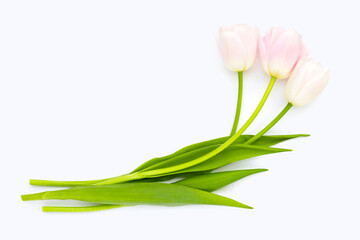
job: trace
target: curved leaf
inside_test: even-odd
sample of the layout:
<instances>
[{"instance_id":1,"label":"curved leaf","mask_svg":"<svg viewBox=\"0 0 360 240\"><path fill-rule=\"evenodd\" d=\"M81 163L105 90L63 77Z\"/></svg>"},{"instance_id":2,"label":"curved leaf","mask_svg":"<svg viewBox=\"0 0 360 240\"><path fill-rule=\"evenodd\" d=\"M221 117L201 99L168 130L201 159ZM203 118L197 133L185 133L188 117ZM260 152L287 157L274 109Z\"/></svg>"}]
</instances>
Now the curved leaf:
<instances>
[{"instance_id":1,"label":"curved leaf","mask_svg":"<svg viewBox=\"0 0 360 240\"><path fill-rule=\"evenodd\" d=\"M212 173L207 173L183 179L172 184L176 184L186 186L202 190L211 192L221 188L245 177L253 174L268 171L267 169L248 169L244 170L240 170L228 171Z\"/></svg>"},{"instance_id":2,"label":"curved leaf","mask_svg":"<svg viewBox=\"0 0 360 240\"><path fill-rule=\"evenodd\" d=\"M172 154L163 157L159 157L151 159L141 165L131 172L132 173L140 171L159 163L189 152L202 148L211 146L215 145L218 146L224 143L229 137L221 137L223 138L218 138L198 143L193 144L185 147L179 150ZM251 145L260 146L272 146L281 142L292 139L300 137L305 137L310 135L307 134L296 134L292 135L266 135L261 137ZM255 135L241 135L233 144L241 144L252 138Z\"/></svg>"},{"instance_id":3,"label":"curved leaf","mask_svg":"<svg viewBox=\"0 0 360 240\"><path fill-rule=\"evenodd\" d=\"M52 200L50 199L66 200L70 199L95 203L121 205L154 205L175 206L193 204L220 205L244 208L252 208L248 206L232 199L208 192L203 191L184 186L172 184L160 183L124 183L124 184L84 187L76 187L63 190L49 191L21 196L23 201L36 200Z\"/></svg>"},{"instance_id":4,"label":"curved leaf","mask_svg":"<svg viewBox=\"0 0 360 240\"><path fill-rule=\"evenodd\" d=\"M177 182L171 183L174 184L181 185L201 190L210 192L218 189L230 184L247 176L257 173L267 171L267 169L248 169L244 170L240 170L212 173L204 173L200 175L197 173L191 173L197 175L186 178ZM103 204L101 205L82 207L76 207L48 206L44 206L43 209L44 212L85 212L105 210L114 208L123 207L127 205L109 205Z\"/></svg>"},{"instance_id":5,"label":"curved leaf","mask_svg":"<svg viewBox=\"0 0 360 240\"><path fill-rule=\"evenodd\" d=\"M146 162L136 169L136 171L143 171L148 168L151 169L155 168L162 166L161 164L167 164L172 161L177 161L181 164L181 159L187 161L195 156L199 156L200 153L207 153L214 149L226 140L229 137L225 137L216 139L199 143L188 146L178 151L173 154L160 158L152 159ZM83 181L59 181L43 180L31 179L30 182L31 185L51 186L86 186L94 184L112 179L113 178L103 179ZM251 145L246 146L270 146L293 138L309 136L305 134L298 134L294 135L273 135L263 136ZM165 181L162 179L168 180L180 176L174 173L174 177L166 177L160 176L152 178L146 178L137 181L143 182L156 181ZM225 164L219 164L223 166L235 161L241 160L244 158L236 158L236 156L229 154L233 156L231 156L226 159ZM254 135L244 135L237 139L235 143L245 142ZM188 170L179 172L177 173L179 174L186 172L194 172L198 171L192 167ZM229 151L226 149L222 155ZM231 146L236 148L236 144ZM216 168L210 168L211 170Z\"/></svg>"},{"instance_id":6,"label":"curved leaf","mask_svg":"<svg viewBox=\"0 0 360 240\"><path fill-rule=\"evenodd\" d=\"M274 153L292 151L288 149L274 148L240 144L233 144L220 153L204 162L194 166L169 174L170 175L183 173L203 171L207 171L222 167L231 163L241 160L263 155ZM211 151L218 146L210 146L192 151L170 159L157 164L143 170L145 172L150 170L166 168L174 166L190 161Z\"/></svg>"}]
</instances>

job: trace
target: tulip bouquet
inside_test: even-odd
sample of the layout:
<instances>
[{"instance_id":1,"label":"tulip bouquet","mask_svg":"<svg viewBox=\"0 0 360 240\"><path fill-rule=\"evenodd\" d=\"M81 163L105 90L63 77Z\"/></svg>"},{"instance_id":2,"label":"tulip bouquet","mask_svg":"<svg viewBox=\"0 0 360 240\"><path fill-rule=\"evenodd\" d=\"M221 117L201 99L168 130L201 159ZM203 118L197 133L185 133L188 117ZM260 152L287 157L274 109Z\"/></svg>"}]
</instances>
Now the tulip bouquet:
<instances>
[{"instance_id":1,"label":"tulip bouquet","mask_svg":"<svg viewBox=\"0 0 360 240\"><path fill-rule=\"evenodd\" d=\"M263 135L271 128L294 106L302 106L312 101L322 90L327 84L330 73L308 57L308 50L304 45L301 37L296 31L279 28L272 28L261 38L257 28L244 25L235 25L228 27L221 27L217 34L217 44L221 55L227 67L238 74L238 96L235 117L230 136L223 137L189 145L169 155L149 160L144 163L129 173L120 176L104 179L81 181L56 181L31 179L29 184L46 186L69 187L65 189L22 195L23 201L52 199L65 200L69 199L89 202L89 206L44 206L42 211L61 212L76 212L93 211L145 204L174 206L175 205L200 204L219 205L246 208L252 208L232 199L215 194L214 191L244 177L268 170L266 169L247 169L228 171L214 171L228 164L245 159L267 154L289 151L288 149L274 148L273 145L293 138L309 136L305 134L289 135ZM271 78L263 96L255 110L242 127L237 131L241 107L243 84L243 72L252 67L258 53L263 67ZM277 79L285 79L288 78L285 93L288 103L280 113L267 125L255 135L247 135L243 134L257 116L264 105Z\"/></svg>"}]
</instances>

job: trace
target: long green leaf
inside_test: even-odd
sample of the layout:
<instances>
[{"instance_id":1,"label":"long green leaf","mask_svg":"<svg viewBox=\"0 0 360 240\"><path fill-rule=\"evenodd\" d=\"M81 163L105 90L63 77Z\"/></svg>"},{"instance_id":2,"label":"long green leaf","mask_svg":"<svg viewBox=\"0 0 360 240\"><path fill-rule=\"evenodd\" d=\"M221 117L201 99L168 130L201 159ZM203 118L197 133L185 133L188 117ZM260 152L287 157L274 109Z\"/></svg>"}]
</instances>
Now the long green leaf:
<instances>
[{"instance_id":1,"label":"long green leaf","mask_svg":"<svg viewBox=\"0 0 360 240\"><path fill-rule=\"evenodd\" d=\"M173 184L181 185L205 191L211 192L221 188L230 184L247 176L257 173L267 171L267 169L248 169L244 170L227 171L214 173L204 173L200 175L192 176L186 178L182 180L172 183ZM45 206L43 208L43 212L85 212L105 210L120 207L124 207L124 205L107 205L103 204L103 205L80 207Z\"/></svg>"},{"instance_id":2,"label":"long green leaf","mask_svg":"<svg viewBox=\"0 0 360 240\"><path fill-rule=\"evenodd\" d=\"M268 154L275 153L290 151L292 151L288 149L274 148L240 144L233 144L226 149L222 152L202 163L180 171L173 173L168 175L183 173L205 171L216 169L237 161L250 158ZM211 146L192 151L159 163L148 168L143 170L144 171L159 169L165 168L178 165L192 160L209 152L216 148L218 146Z\"/></svg>"},{"instance_id":3,"label":"long green leaf","mask_svg":"<svg viewBox=\"0 0 360 240\"><path fill-rule=\"evenodd\" d=\"M284 141L293 139L301 137L306 137L311 136L308 134L294 134L290 135L265 135L261 137L250 145L263 146L273 146ZM246 136L240 143L244 143L251 138L252 138L253 135L243 135Z\"/></svg>"},{"instance_id":4,"label":"long green leaf","mask_svg":"<svg viewBox=\"0 0 360 240\"><path fill-rule=\"evenodd\" d=\"M21 196L23 201L36 200L50 200L54 199L61 200L67 200L69 199L89 202L93 203L121 205L154 205L175 206L193 204L218 205L229 206L243 208L252 208L248 206L232 199L208 192L184 186L172 184L160 183L126 183L121 184L102 186L78 187L63 190L49 191Z\"/></svg>"},{"instance_id":5,"label":"long green leaf","mask_svg":"<svg viewBox=\"0 0 360 240\"><path fill-rule=\"evenodd\" d=\"M256 146L241 144L233 144L225 149L220 153L210 158L205 161L190 167L184 168L178 171L164 172L160 174L147 174L150 172L175 167L179 165L183 165L190 161L206 154L206 151L212 151L210 150L216 146L212 146L192 151L170 159L166 161L159 163L141 171L131 174L127 174L112 178L106 180L93 185L107 185L124 182L128 182L133 180L137 180L147 178L152 178L183 173L195 172L212 170L229 164L237 161L254 157L266 154L288 151L292 151L288 149L283 149L267 147Z\"/></svg>"},{"instance_id":6,"label":"long green leaf","mask_svg":"<svg viewBox=\"0 0 360 240\"><path fill-rule=\"evenodd\" d=\"M228 171L212 173L207 173L183 179L172 184L176 184L186 186L202 190L211 192L221 188L230 184L247 176L257 173L268 171L267 169L247 169L245 170L240 170Z\"/></svg>"},{"instance_id":7,"label":"long green leaf","mask_svg":"<svg viewBox=\"0 0 360 240\"><path fill-rule=\"evenodd\" d=\"M165 180L180 176L185 173L204 172L216 169L237 161L250 158L267 154L283 152L292 150L285 149L239 144L233 144L222 152L202 163L179 171L166 174L143 178L127 179L126 182L137 180L137 182L149 182L152 177L156 181L162 181L164 176L174 175ZM184 163L205 154L217 146L209 146L183 154L165 161L159 163L143 170L144 171L169 167ZM30 180L31 185L61 186L87 186L110 180L126 177L126 174L118 177L99 180L81 181L60 181L38 180ZM141 172L135 174L141 174Z\"/></svg>"},{"instance_id":8,"label":"long green leaf","mask_svg":"<svg viewBox=\"0 0 360 240\"><path fill-rule=\"evenodd\" d=\"M160 158L150 160L137 168L137 171L142 171L148 168L147 170L157 168L167 164L172 161L176 161L179 163L183 163L182 160L187 161L190 159L194 159L194 157L198 157L209 152L217 147L229 137L224 137L191 145L182 149L178 151L173 154ZM99 183L111 179L112 178L105 179L82 181L59 181L43 180L31 179L30 182L31 185L53 186L86 186ZM247 146L271 146L284 141L295 138L309 136L305 134L297 134L295 135L274 135L264 136L259 139L251 145ZM147 178L136 181L139 182L160 181L171 179L180 175L177 175L186 172L196 172L197 170L193 171L193 167L188 170L173 174L173 177L165 177L161 176L152 178ZM219 156L226 155L232 155L232 156L225 161L226 164L219 164L222 166L229 164L229 163L243 159L244 158L236 158L233 154L225 154L229 151L227 149ZM251 138L254 135L243 135L234 143L244 142ZM217 155L214 159L220 159ZM236 144L231 146L236 148ZM203 166L204 162L200 165ZM216 168L210 168L211 170Z\"/></svg>"},{"instance_id":9,"label":"long green leaf","mask_svg":"<svg viewBox=\"0 0 360 240\"><path fill-rule=\"evenodd\" d=\"M182 173L170 175L162 176L154 178L146 178L137 180L129 181L129 183L147 182L164 182L178 178L186 178L201 175L206 173L210 173L212 171L198 171L200 172L196 172Z\"/></svg>"},{"instance_id":10,"label":"long green leaf","mask_svg":"<svg viewBox=\"0 0 360 240\"><path fill-rule=\"evenodd\" d=\"M223 138L218 138L198 143L193 144L185 147L179 150L172 154L163 157L159 157L149 160L138 167L132 171L132 173L140 171L159 163L189 152L214 145L218 146L224 143L229 137L221 137ZM292 139L300 137L305 137L310 136L307 134L296 134L292 135L266 135L261 137L251 145L262 146L272 146L281 142ZM240 144L244 143L255 135L242 135L236 140L234 144Z\"/></svg>"}]
</instances>

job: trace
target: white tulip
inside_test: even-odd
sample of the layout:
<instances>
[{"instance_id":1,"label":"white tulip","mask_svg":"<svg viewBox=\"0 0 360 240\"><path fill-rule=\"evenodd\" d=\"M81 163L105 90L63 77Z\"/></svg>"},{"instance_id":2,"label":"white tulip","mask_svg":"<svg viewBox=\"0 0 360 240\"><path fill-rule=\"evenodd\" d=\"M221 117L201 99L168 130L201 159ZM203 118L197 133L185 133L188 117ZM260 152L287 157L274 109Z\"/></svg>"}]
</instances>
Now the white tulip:
<instances>
[{"instance_id":1,"label":"white tulip","mask_svg":"<svg viewBox=\"0 0 360 240\"><path fill-rule=\"evenodd\" d=\"M256 54L259 35L259 30L255 27L249 27L248 25L239 24L231 26L224 26L220 28L217 34L216 38L218 47L221 55L226 65L230 70L239 72L244 71L248 69L253 65L256 58Z\"/></svg>"},{"instance_id":2,"label":"white tulip","mask_svg":"<svg viewBox=\"0 0 360 240\"><path fill-rule=\"evenodd\" d=\"M295 106L301 106L309 103L324 89L328 82L329 78L329 70L325 69L318 63L313 60L308 58L303 58L305 59L301 59L293 71L290 77L287 82L286 91L286 95L288 102Z\"/></svg>"}]
</instances>

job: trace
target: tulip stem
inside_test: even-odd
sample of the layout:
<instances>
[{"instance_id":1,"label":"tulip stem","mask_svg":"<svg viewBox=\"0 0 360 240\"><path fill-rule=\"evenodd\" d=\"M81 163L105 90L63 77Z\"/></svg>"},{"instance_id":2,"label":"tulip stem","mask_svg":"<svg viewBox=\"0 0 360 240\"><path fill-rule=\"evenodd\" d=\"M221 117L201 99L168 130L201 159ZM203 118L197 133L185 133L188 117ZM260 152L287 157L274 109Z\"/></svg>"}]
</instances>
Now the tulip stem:
<instances>
[{"instance_id":1,"label":"tulip stem","mask_svg":"<svg viewBox=\"0 0 360 240\"><path fill-rule=\"evenodd\" d=\"M240 137L243 132L247 129L257 116L264 105L276 81L276 77L271 77L269 84L261 100L256 108L253 113L244 125L240 128L238 132L237 132L224 143L217 148L210 152L200 157L178 165L170 167L158 169L135 173L132 174L132 180L137 179L148 178L166 175L194 166L203 162L218 154L231 145L236 139ZM106 185L118 183L128 181L127 176L119 176L94 185Z\"/></svg>"},{"instance_id":2,"label":"tulip stem","mask_svg":"<svg viewBox=\"0 0 360 240\"><path fill-rule=\"evenodd\" d=\"M108 180L108 179L91 180L87 181L58 181L46 180L30 179L29 183L31 184L29 185L47 186L59 186L63 187L82 186L86 186L100 182Z\"/></svg>"},{"instance_id":3,"label":"tulip stem","mask_svg":"<svg viewBox=\"0 0 360 240\"><path fill-rule=\"evenodd\" d=\"M238 94L237 105L236 110L235 117L233 125L230 136L233 136L236 132L239 120L241 108L242 101L243 83L243 71L237 72L238 74Z\"/></svg>"},{"instance_id":4,"label":"tulip stem","mask_svg":"<svg viewBox=\"0 0 360 240\"><path fill-rule=\"evenodd\" d=\"M262 136L272 128L286 113L290 110L293 105L290 103L288 103L284 108L269 124L257 134L243 144L251 144L261 137Z\"/></svg>"}]
</instances>

